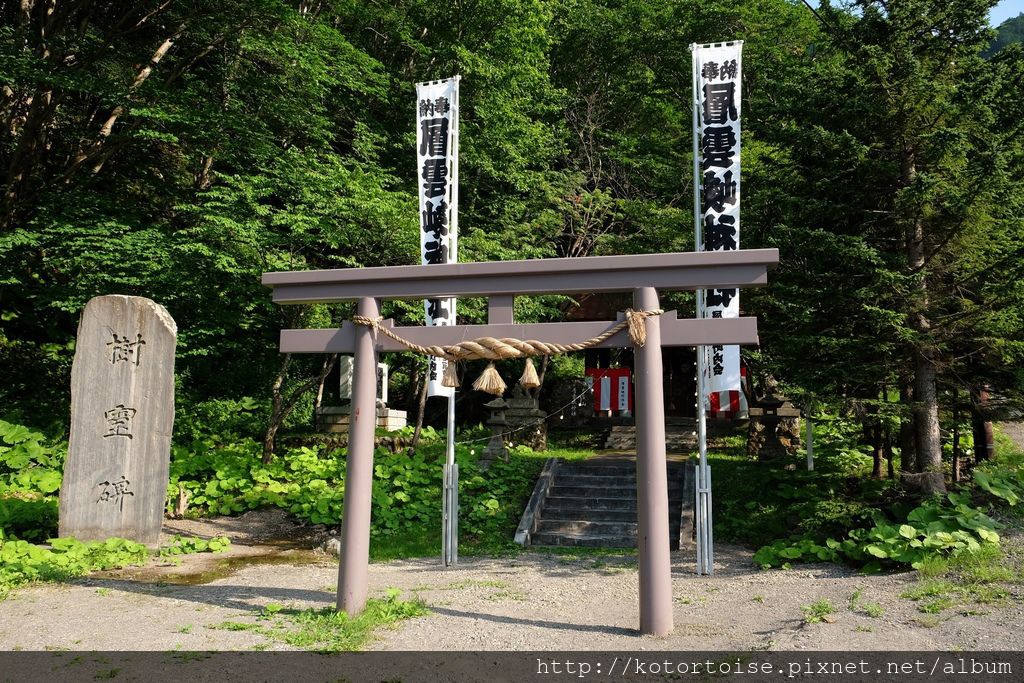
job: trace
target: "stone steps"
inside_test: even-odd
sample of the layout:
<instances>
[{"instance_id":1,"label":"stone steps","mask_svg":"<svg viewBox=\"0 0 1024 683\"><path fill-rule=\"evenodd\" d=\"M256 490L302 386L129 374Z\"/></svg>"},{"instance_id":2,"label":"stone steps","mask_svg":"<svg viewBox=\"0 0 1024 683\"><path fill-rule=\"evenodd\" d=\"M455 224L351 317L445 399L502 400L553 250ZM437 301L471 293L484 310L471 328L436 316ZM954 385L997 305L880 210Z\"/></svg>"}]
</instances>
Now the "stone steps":
<instances>
[{"instance_id":1,"label":"stone steps","mask_svg":"<svg viewBox=\"0 0 1024 683\"><path fill-rule=\"evenodd\" d=\"M666 451L672 453L693 453L697 448L696 437L694 433L695 427L692 421L680 421L666 422ZM604 440L604 448L608 450L636 451L636 427L632 425L614 425Z\"/></svg>"},{"instance_id":2,"label":"stone steps","mask_svg":"<svg viewBox=\"0 0 1024 683\"><path fill-rule=\"evenodd\" d=\"M560 462L555 469L538 512L529 542L533 545L632 548L638 545L636 456L617 454L582 461ZM683 463L669 461L668 465L669 529L671 547L678 548L683 494L682 483Z\"/></svg>"},{"instance_id":3,"label":"stone steps","mask_svg":"<svg viewBox=\"0 0 1024 683\"><path fill-rule=\"evenodd\" d=\"M581 535L557 534L542 534L532 536L532 544L542 546L563 546L586 547L617 548L637 548L636 537Z\"/></svg>"}]
</instances>

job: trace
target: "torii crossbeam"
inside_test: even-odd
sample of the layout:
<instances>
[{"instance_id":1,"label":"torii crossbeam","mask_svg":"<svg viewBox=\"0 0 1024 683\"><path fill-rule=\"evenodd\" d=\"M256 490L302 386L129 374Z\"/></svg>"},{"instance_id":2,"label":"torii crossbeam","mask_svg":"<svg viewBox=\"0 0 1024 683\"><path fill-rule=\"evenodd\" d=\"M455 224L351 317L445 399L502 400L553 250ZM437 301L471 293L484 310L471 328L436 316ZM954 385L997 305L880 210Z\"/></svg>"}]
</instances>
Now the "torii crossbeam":
<instances>
[{"instance_id":1,"label":"torii crossbeam","mask_svg":"<svg viewBox=\"0 0 1024 683\"><path fill-rule=\"evenodd\" d=\"M778 265L778 250L768 249L514 261L266 273L262 284L273 288L273 301L284 305L357 300L357 315L377 319L381 300L479 296L488 297L488 324L433 327L394 327L391 321L381 322L401 337L422 346L449 345L479 337L512 338L562 344L586 340L608 329L614 322L515 324L512 315L514 295L632 291L636 311L659 310L658 290L726 289L766 285L768 269ZM640 632L666 636L673 628L662 358L662 347L758 343L756 318L681 320L672 312L646 319L646 344L634 348L636 385L638 533ZM282 330L279 350L294 353L354 353L354 377L339 567L337 608L355 616L364 608L367 594L378 352L408 350L397 342L369 327L346 322L336 330ZM633 347L625 330L601 342L602 347Z\"/></svg>"}]
</instances>

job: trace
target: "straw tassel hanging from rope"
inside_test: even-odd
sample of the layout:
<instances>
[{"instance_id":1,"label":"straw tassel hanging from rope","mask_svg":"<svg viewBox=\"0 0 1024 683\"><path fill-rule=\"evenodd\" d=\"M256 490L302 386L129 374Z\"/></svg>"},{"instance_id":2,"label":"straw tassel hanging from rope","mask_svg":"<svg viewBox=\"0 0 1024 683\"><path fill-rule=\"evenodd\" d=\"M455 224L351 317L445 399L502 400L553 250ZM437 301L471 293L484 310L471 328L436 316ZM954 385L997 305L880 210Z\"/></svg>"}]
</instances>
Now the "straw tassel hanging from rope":
<instances>
[{"instance_id":1,"label":"straw tassel hanging from rope","mask_svg":"<svg viewBox=\"0 0 1024 683\"><path fill-rule=\"evenodd\" d=\"M507 386L501 377L492 360L481 375L473 384L474 389L498 396L502 396Z\"/></svg>"},{"instance_id":2,"label":"straw tassel hanging from rope","mask_svg":"<svg viewBox=\"0 0 1024 683\"><path fill-rule=\"evenodd\" d=\"M625 311L625 319L594 338L574 344L547 343L534 340L502 339L483 337L449 346L433 346L425 347L400 337L387 326L381 326L382 317L371 318L357 315L352 318L355 324L371 327L375 332L379 331L409 349L422 354L446 359L448 363L442 382L442 386L453 387L459 386L457 362L461 360L486 359L490 361L484 372L473 384L474 389L501 396L507 387L494 365L494 360L526 358L526 363L520 383L524 388L535 388L541 385L531 356L551 356L595 347L624 329L628 329L628 333L633 344L638 347L643 347L646 341L645 318L662 314L664 310L636 311L629 309Z\"/></svg>"},{"instance_id":3,"label":"straw tassel hanging from rope","mask_svg":"<svg viewBox=\"0 0 1024 683\"><path fill-rule=\"evenodd\" d=\"M540 386L539 378L532 358L527 357L524 371L518 383L525 389L531 389Z\"/></svg>"},{"instance_id":4,"label":"straw tassel hanging from rope","mask_svg":"<svg viewBox=\"0 0 1024 683\"><path fill-rule=\"evenodd\" d=\"M459 387L460 383L458 375L457 362L453 360L449 360L442 378L442 386L449 387Z\"/></svg>"}]
</instances>

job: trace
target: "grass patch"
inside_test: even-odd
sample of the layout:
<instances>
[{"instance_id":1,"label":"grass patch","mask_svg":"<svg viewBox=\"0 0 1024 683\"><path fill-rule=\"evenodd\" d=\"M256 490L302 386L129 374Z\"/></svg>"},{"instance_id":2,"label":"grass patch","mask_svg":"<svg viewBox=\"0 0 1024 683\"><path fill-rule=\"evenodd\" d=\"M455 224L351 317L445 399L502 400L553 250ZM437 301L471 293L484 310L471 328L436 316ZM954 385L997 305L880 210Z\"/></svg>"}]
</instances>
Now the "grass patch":
<instances>
[{"instance_id":1,"label":"grass patch","mask_svg":"<svg viewBox=\"0 0 1024 683\"><path fill-rule=\"evenodd\" d=\"M502 590L487 596L485 599L492 602L509 601L526 601L526 594L516 590Z\"/></svg>"},{"instance_id":2,"label":"grass patch","mask_svg":"<svg viewBox=\"0 0 1024 683\"><path fill-rule=\"evenodd\" d=\"M681 596L675 600L681 604L687 605L696 604L704 604L707 600L707 596L698 596L694 597L686 596Z\"/></svg>"},{"instance_id":3,"label":"grass patch","mask_svg":"<svg viewBox=\"0 0 1024 683\"><path fill-rule=\"evenodd\" d=\"M917 585L901 594L903 598L918 602L918 611L930 614L935 614L957 607L965 608L964 613L968 615L978 613L969 606L983 604L987 605L1004 603L1011 595L1005 584L1019 582L1021 578L1020 571L1016 568L1014 555L1005 553L999 546L984 546L970 553L960 553L951 557L936 559L922 565Z\"/></svg>"},{"instance_id":4,"label":"grass patch","mask_svg":"<svg viewBox=\"0 0 1024 683\"><path fill-rule=\"evenodd\" d=\"M803 619L805 624L811 624L824 622L831 623L835 620L832 616L835 612L835 608L828 599L822 598L808 605L800 606L804 616Z\"/></svg>"},{"instance_id":5,"label":"grass patch","mask_svg":"<svg viewBox=\"0 0 1024 683\"><path fill-rule=\"evenodd\" d=\"M885 610L879 603L864 601L862 589L858 589L849 597L849 609L850 611L859 613L872 618L878 618L884 615Z\"/></svg>"},{"instance_id":6,"label":"grass patch","mask_svg":"<svg viewBox=\"0 0 1024 683\"><path fill-rule=\"evenodd\" d=\"M456 590L481 587L492 588L509 588L508 583L500 580L478 580L469 579L450 583L442 590Z\"/></svg>"},{"instance_id":7,"label":"grass patch","mask_svg":"<svg viewBox=\"0 0 1024 683\"><path fill-rule=\"evenodd\" d=\"M861 611L867 616L871 618L879 618L884 615L885 611L883 607L878 603L868 602L862 604Z\"/></svg>"},{"instance_id":8,"label":"grass patch","mask_svg":"<svg viewBox=\"0 0 1024 683\"><path fill-rule=\"evenodd\" d=\"M226 621L207 628L235 631L251 631L273 640L306 650L325 652L358 651L370 640L377 629L393 626L403 620L427 614L428 610L420 598L407 601L398 599L399 590L390 588L385 598L368 598L365 608L359 615L352 617L331 607L299 610L272 603L265 605L257 616L259 621L252 623Z\"/></svg>"},{"instance_id":9,"label":"grass patch","mask_svg":"<svg viewBox=\"0 0 1024 683\"><path fill-rule=\"evenodd\" d=\"M226 621L206 626L206 628L213 630L240 631L260 631L263 627L258 624L246 623L234 621Z\"/></svg>"}]
</instances>

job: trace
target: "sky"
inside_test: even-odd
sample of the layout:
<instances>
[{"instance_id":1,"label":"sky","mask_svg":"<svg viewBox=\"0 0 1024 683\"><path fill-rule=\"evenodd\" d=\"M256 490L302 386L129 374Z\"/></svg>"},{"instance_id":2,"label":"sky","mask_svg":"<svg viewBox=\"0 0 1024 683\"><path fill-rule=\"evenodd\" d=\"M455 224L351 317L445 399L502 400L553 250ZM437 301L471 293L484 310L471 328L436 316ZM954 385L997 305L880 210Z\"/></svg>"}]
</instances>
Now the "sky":
<instances>
[{"instance_id":1,"label":"sky","mask_svg":"<svg viewBox=\"0 0 1024 683\"><path fill-rule=\"evenodd\" d=\"M1015 17L1020 14L1024 13L1024 0L1000 0L996 6L990 11L990 25L994 28L1009 18ZM812 4L816 6L819 0L811 0Z\"/></svg>"},{"instance_id":2,"label":"sky","mask_svg":"<svg viewBox=\"0 0 1024 683\"><path fill-rule=\"evenodd\" d=\"M1004 21L1009 18L1015 17L1024 12L1024 0L1001 0L996 7L991 10L990 15L990 23L993 27L997 26Z\"/></svg>"}]
</instances>

